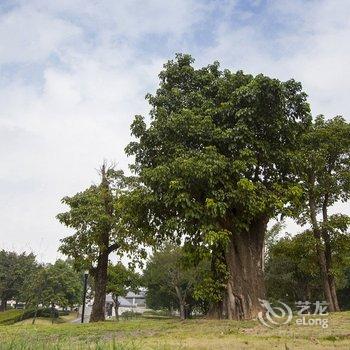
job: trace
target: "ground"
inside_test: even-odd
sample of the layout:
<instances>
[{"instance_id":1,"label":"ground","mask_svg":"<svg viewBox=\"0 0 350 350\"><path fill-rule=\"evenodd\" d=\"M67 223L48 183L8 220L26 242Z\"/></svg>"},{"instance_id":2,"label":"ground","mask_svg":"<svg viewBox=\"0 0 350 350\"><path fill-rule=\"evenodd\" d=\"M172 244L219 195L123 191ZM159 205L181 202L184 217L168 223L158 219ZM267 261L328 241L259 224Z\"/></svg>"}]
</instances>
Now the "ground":
<instances>
[{"instance_id":1,"label":"ground","mask_svg":"<svg viewBox=\"0 0 350 350\"><path fill-rule=\"evenodd\" d=\"M294 321L289 325L280 326L274 329L267 328L254 321L245 322L208 320L203 319L183 321L176 319L147 319L143 318L127 320L122 320L118 322L107 321L102 323L88 324L58 323L53 325L49 323L32 325L27 323L7 326L0 326L0 349L106 349L135 350L160 349L164 350L173 349L228 349L232 350L245 349L269 350L278 349L284 350L327 349L350 350L350 312L343 312L328 316L329 327L324 329L319 326L297 326Z\"/></svg>"}]
</instances>

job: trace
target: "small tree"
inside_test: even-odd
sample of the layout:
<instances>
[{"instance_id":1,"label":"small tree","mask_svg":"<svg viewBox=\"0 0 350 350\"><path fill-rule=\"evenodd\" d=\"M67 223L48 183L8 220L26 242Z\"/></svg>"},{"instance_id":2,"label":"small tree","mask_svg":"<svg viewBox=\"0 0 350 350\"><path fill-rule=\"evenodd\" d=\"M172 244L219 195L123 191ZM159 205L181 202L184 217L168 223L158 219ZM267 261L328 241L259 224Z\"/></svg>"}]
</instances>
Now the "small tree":
<instances>
[{"instance_id":1,"label":"small tree","mask_svg":"<svg viewBox=\"0 0 350 350\"><path fill-rule=\"evenodd\" d=\"M37 310L39 305L51 308L52 316L54 315L56 305L65 308L69 306L72 307L80 303L82 292L82 288L81 275L76 272L71 264L62 260L58 260L53 264L49 264L41 266L30 282L29 280L24 291L24 293L27 297L26 301L29 306L34 306ZM33 324L35 321L34 317Z\"/></svg>"},{"instance_id":2,"label":"small tree","mask_svg":"<svg viewBox=\"0 0 350 350\"><path fill-rule=\"evenodd\" d=\"M195 305L194 290L199 284L199 282L204 275L202 271L202 266L190 267L186 261L186 255L182 247L167 244L164 248L155 252L148 262L144 274L144 279L147 290L147 302L150 306L157 307L157 306L170 308L177 307L179 311L181 319L186 319L191 312L191 308Z\"/></svg>"},{"instance_id":3,"label":"small tree","mask_svg":"<svg viewBox=\"0 0 350 350\"><path fill-rule=\"evenodd\" d=\"M101 168L101 181L99 185L94 185L85 190L71 197L62 198L62 202L70 207L69 211L57 215L58 220L65 225L75 230L74 234L63 239L60 251L66 255L73 258L76 269L88 269L93 279L94 293L94 300L90 322L105 320L105 305L107 285L107 273L109 256L113 251L120 255L136 251L143 256L145 252L139 244L143 244L142 232L137 230L131 230L127 218L133 216L128 212L129 208L125 203L128 191L128 186L132 184L132 179L125 177L122 171L116 171L113 167L107 168L105 163Z\"/></svg>"},{"instance_id":4,"label":"small tree","mask_svg":"<svg viewBox=\"0 0 350 350\"><path fill-rule=\"evenodd\" d=\"M317 260L312 232L306 232L293 237L287 235L279 240L272 242L269 248L269 252L266 263L265 276L268 298L287 301L293 303L299 300L310 300L319 298L320 282Z\"/></svg>"},{"instance_id":5,"label":"small tree","mask_svg":"<svg viewBox=\"0 0 350 350\"><path fill-rule=\"evenodd\" d=\"M314 235L319 267L321 272L324 295L329 305L330 311L338 311L339 308L336 291L335 277L333 271L333 245L332 240L337 233L345 231L350 219L344 215L329 216L329 208L338 201L348 201L350 193L350 125L340 116L327 121L320 115L315 120L310 130L301 139L301 147L298 153L294 153L295 171L299 178L304 195L300 210L295 212L300 224L310 223Z\"/></svg>"},{"instance_id":6,"label":"small tree","mask_svg":"<svg viewBox=\"0 0 350 350\"><path fill-rule=\"evenodd\" d=\"M18 254L15 252L9 252L1 249L0 254L0 298L1 302L0 307L0 311L5 311L6 309L7 301L13 299L18 301L21 297L23 289L23 285L29 280L37 268L37 264L35 260L35 256L32 254L25 254L27 253Z\"/></svg>"},{"instance_id":7,"label":"small tree","mask_svg":"<svg viewBox=\"0 0 350 350\"><path fill-rule=\"evenodd\" d=\"M132 291L136 293L139 289L141 283L141 279L140 275L133 270L124 266L121 262L114 265L110 264L108 267L108 277L107 292L111 293L113 299L115 310L116 319L119 320L119 308L120 304L117 297L123 297L127 295L128 291Z\"/></svg>"},{"instance_id":8,"label":"small tree","mask_svg":"<svg viewBox=\"0 0 350 350\"><path fill-rule=\"evenodd\" d=\"M322 296L322 276L320 275L318 255L316 247L316 240L312 230L308 230L292 237L288 235L272 243L270 247L266 267L266 277L268 297L273 299L286 300L293 302L300 300L319 300ZM340 288L346 288L347 274L350 267L350 237L348 234L338 233L332 240L332 256L333 264L332 271Z\"/></svg>"}]
</instances>

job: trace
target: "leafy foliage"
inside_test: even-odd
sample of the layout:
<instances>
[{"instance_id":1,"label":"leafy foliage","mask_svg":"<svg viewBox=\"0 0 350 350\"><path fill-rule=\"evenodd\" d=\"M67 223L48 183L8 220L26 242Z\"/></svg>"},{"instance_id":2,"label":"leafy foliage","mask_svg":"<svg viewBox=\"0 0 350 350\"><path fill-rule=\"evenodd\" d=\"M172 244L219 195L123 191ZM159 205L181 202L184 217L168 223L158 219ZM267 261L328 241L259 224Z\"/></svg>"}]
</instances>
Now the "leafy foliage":
<instances>
[{"instance_id":1,"label":"leafy foliage","mask_svg":"<svg viewBox=\"0 0 350 350\"><path fill-rule=\"evenodd\" d=\"M141 285L141 276L133 270L124 266L121 262L114 265L110 264L108 268L108 278L107 291L117 296L126 296L127 292L130 291L137 292Z\"/></svg>"},{"instance_id":2,"label":"leafy foliage","mask_svg":"<svg viewBox=\"0 0 350 350\"><path fill-rule=\"evenodd\" d=\"M183 247L179 247L171 244L166 244L162 249L155 251L153 255L148 262L144 274L144 283L147 288L146 301L148 307L155 309L166 309L170 310L177 309L184 313L181 317L186 318L194 308L199 308L203 311L207 311L207 300L204 291L206 287L205 284L210 273L210 267L204 260L196 266L190 264L187 254Z\"/></svg>"},{"instance_id":3,"label":"leafy foliage","mask_svg":"<svg viewBox=\"0 0 350 350\"><path fill-rule=\"evenodd\" d=\"M24 253L18 254L14 252L9 252L1 249L0 254L0 297L1 301L5 304L9 300L14 300L21 301L21 293L23 285L30 281L37 268L37 264L35 260L35 256L32 254L28 254Z\"/></svg>"},{"instance_id":4,"label":"leafy foliage","mask_svg":"<svg viewBox=\"0 0 350 350\"><path fill-rule=\"evenodd\" d=\"M62 244L59 249L64 254L73 258L75 267L80 270L87 269L93 270L97 263L101 252L106 251L111 252L113 251L120 255L132 252L134 254L136 249L144 257L146 252L138 245L143 243L141 233L137 232L139 235L134 234L137 229L131 232L128 226L128 217L130 217L130 213L124 204L127 200L128 192L128 186L132 186L134 180L125 176L122 171L117 171L112 167L106 170L104 183L90 186L89 188L70 197L63 197L62 202L68 206L71 210L57 215L58 220L68 227L74 229L75 233L63 239ZM107 232L107 240L103 234L103 233Z\"/></svg>"},{"instance_id":5,"label":"leafy foliage","mask_svg":"<svg viewBox=\"0 0 350 350\"><path fill-rule=\"evenodd\" d=\"M308 230L302 233L293 236L288 235L274 242L270 247L266 267L266 277L268 297L272 299L292 302L293 303L298 300L319 300L322 296L322 286L319 269L317 254L315 247L315 240L312 231ZM332 249L334 258L333 271L336 277L339 288L346 288L347 274L350 268L350 237L347 233L343 235L337 235L333 243Z\"/></svg>"},{"instance_id":6,"label":"leafy foliage","mask_svg":"<svg viewBox=\"0 0 350 350\"><path fill-rule=\"evenodd\" d=\"M143 226L148 230L153 230L158 238L169 237L179 244L183 236L186 242L201 249L207 249L213 257L213 270L221 270L222 265L229 265L225 258L229 242L249 233L252 225L260 226L263 233L266 222L279 213L288 214L292 203L302 194L293 174L289 155L299 148L299 137L309 128L311 121L310 109L300 83L293 80L284 82L261 75L253 76L239 71L235 73L228 70L220 71L218 62L199 69L194 68L192 56L177 54L175 60L168 61L159 75L160 81L159 87L154 95L148 94L146 98L151 106L149 126L142 116L136 116L131 128L135 141L130 143L126 149L127 154L135 156L135 163L132 168L140 177L145 186L143 203L147 197L148 205ZM220 286L226 283L228 278L239 278L239 271L229 271L229 277L226 272L217 274ZM257 255L261 250L259 246L252 254ZM258 304L257 297L253 297L254 303ZM258 270L257 266L250 271ZM247 250L249 244L244 244ZM242 290L235 293L242 294Z\"/></svg>"},{"instance_id":7,"label":"leafy foliage","mask_svg":"<svg viewBox=\"0 0 350 350\"><path fill-rule=\"evenodd\" d=\"M39 305L50 307L54 305L57 305L64 308L69 306L72 307L80 303L82 294L82 280L81 275L76 272L70 263L62 260L58 260L53 264L41 266L31 281L28 281L23 293L26 297L27 304L36 307Z\"/></svg>"}]
</instances>

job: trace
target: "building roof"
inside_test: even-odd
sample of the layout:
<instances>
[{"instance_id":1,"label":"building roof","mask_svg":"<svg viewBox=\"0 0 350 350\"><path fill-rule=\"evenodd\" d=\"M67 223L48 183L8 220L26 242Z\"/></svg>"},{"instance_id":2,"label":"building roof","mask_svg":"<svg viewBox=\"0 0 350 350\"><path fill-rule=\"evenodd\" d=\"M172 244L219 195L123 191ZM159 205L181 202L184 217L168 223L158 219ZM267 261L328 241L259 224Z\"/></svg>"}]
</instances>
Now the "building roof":
<instances>
[{"instance_id":1,"label":"building roof","mask_svg":"<svg viewBox=\"0 0 350 350\"><path fill-rule=\"evenodd\" d=\"M123 297L118 297L118 300L120 304L119 306L122 307L133 307L132 303L131 303L126 299ZM109 303L113 303L112 293L106 295L106 302Z\"/></svg>"},{"instance_id":2,"label":"building roof","mask_svg":"<svg viewBox=\"0 0 350 350\"><path fill-rule=\"evenodd\" d=\"M144 291L140 291L139 293L129 292L127 293L126 298L144 299L145 299L146 292Z\"/></svg>"}]
</instances>

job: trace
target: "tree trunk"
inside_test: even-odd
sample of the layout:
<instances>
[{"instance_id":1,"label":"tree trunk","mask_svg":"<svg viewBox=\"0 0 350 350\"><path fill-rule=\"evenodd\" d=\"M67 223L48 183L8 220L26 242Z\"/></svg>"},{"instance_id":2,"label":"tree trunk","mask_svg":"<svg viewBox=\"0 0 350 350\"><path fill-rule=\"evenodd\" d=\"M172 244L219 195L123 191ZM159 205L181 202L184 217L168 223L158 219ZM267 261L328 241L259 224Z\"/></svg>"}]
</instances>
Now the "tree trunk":
<instances>
[{"instance_id":1,"label":"tree trunk","mask_svg":"<svg viewBox=\"0 0 350 350\"><path fill-rule=\"evenodd\" d=\"M259 300L265 298L265 290L263 274L263 257L264 240L268 219L264 216L255 220L251 223L248 231L240 233L232 233L231 240L228 247L226 255L226 262L229 274L227 286L227 318L239 320L242 319L251 319L257 317L258 313L263 310Z\"/></svg>"},{"instance_id":2,"label":"tree trunk","mask_svg":"<svg viewBox=\"0 0 350 350\"><path fill-rule=\"evenodd\" d=\"M36 305L36 307L34 315L32 322L33 326L34 325L37 317L38 309L38 305Z\"/></svg>"},{"instance_id":3,"label":"tree trunk","mask_svg":"<svg viewBox=\"0 0 350 350\"><path fill-rule=\"evenodd\" d=\"M53 302L51 305L51 321L52 325L54 323L55 311L55 306L54 308L55 304Z\"/></svg>"},{"instance_id":4,"label":"tree trunk","mask_svg":"<svg viewBox=\"0 0 350 350\"><path fill-rule=\"evenodd\" d=\"M93 276L94 280L94 301L90 318L90 322L96 322L105 320L105 311L106 293L107 279L108 257L108 250L100 253L97 267L94 272Z\"/></svg>"},{"instance_id":5,"label":"tree trunk","mask_svg":"<svg viewBox=\"0 0 350 350\"><path fill-rule=\"evenodd\" d=\"M325 298L328 304L329 310L331 312L335 311L333 300L329 283L325 256L320 237L320 233L316 230L316 232L314 229L314 236L316 240L316 250L320 269L323 288Z\"/></svg>"},{"instance_id":6,"label":"tree trunk","mask_svg":"<svg viewBox=\"0 0 350 350\"><path fill-rule=\"evenodd\" d=\"M207 315L208 318L213 319L222 319L223 317L223 302L221 301L222 302L212 303L209 305L209 309Z\"/></svg>"},{"instance_id":7,"label":"tree trunk","mask_svg":"<svg viewBox=\"0 0 350 350\"><path fill-rule=\"evenodd\" d=\"M180 301L179 308L180 316L181 320L185 320L186 318L185 305L181 302Z\"/></svg>"},{"instance_id":8,"label":"tree trunk","mask_svg":"<svg viewBox=\"0 0 350 350\"><path fill-rule=\"evenodd\" d=\"M186 306L185 297L184 297L182 292L179 286L176 285L174 286L175 290L178 300L179 306L180 317L183 321L186 317L186 313L185 306Z\"/></svg>"},{"instance_id":9,"label":"tree trunk","mask_svg":"<svg viewBox=\"0 0 350 350\"><path fill-rule=\"evenodd\" d=\"M116 320L119 321L119 308L120 304L118 300L118 296L113 293L112 294L112 298L114 303L115 313Z\"/></svg>"},{"instance_id":10,"label":"tree trunk","mask_svg":"<svg viewBox=\"0 0 350 350\"><path fill-rule=\"evenodd\" d=\"M317 213L316 208L316 203L312 187L314 183L314 177L310 175L309 183L310 181L311 187L309 190L309 204L310 216L312 227L314 237L316 241L316 249L319 266L321 272L321 276L324 294L326 300L328 304L329 310L331 312L335 311L330 285L329 283L326 259L321 238L321 231L318 224L316 214Z\"/></svg>"},{"instance_id":11,"label":"tree trunk","mask_svg":"<svg viewBox=\"0 0 350 350\"><path fill-rule=\"evenodd\" d=\"M1 299L0 308L0 312L6 311L7 305L7 300L5 299Z\"/></svg>"},{"instance_id":12,"label":"tree trunk","mask_svg":"<svg viewBox=\"0 0 350 350\"><path fill-rule=\"evenodd\" d=\"M324 241L325 247L325 252L324 250L325 255L328 280L331 296L334 308L334 311L340 311L337 295L335 281L332 271L332 253L331 240L327 228L325 227L328 222L328 196L326 193L324 200L322 208L323 220L324 227L322 229L322 237Z\"/></svg>"},{"instance_id":13,"label":"tree trunk","mask_svg":"<svg viewBox=\"0 0 350 350\"><path fill-rule=\"evenodd\" d=\"M329 233L324 231L326 230L322 230L322 236L325 244L324 247L325 262L329 288L330 290L330 297L332 300L334 310L332 311L340 311L340 307L339 307L336 289L335 280L331 270L332 268L332 254Z\"/></svg>"}]
</instances>

